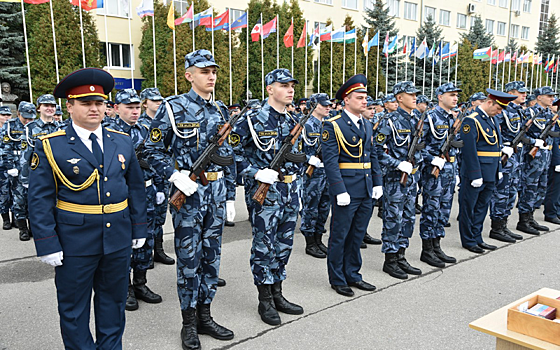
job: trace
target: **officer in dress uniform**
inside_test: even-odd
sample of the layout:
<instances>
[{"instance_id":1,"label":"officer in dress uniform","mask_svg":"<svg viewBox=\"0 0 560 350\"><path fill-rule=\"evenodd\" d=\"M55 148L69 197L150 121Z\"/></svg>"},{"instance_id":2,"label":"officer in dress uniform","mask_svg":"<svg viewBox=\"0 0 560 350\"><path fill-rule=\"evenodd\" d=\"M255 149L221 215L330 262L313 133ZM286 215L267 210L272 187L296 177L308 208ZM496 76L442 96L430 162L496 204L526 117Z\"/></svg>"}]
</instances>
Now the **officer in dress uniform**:
<instances>
[{"instance_id":1,"label":"officer in dress uniform","mask_svg":"<svg viewBox=\"0 0 560 350\"><path fill-rule=\"evenodd\" d=\"M58 84L53 93L55 97L67 99L67 108L74 121L65 129L42 137L35 145L35 151L31 156L29 189L30 215L37 254L43 262L55 266L55 279L62 337L66 349L121 349L125 322L125 310L131 249L142 246L147 235L145 194L141 171L129 136L100 126L106 108L103 101L114 86L113 76L98 68L86 68L71 73ZM96 340L92 338L90 331L90 314L92 291L95 290L94 301Z\"/></svg>"},{"instance_id":2,"label":"officer in dress uniform","mask_svg":"<svg viewBox=\"0 0 560 350\"><path fill-rule=\"evenodd\" d=\"M560 138L555 137L553 140L550 165L548 169L548 184L544 204L544 209L545 221L560 225ZM558 106L560 103L560 99L556 98L551 109L554 113L558 113ZM557 129L560 125L559 122L556 127Z\"/></svg>"},{"instance_id":3,"label":"officer in dress uniform","mask_svg":"<svg viewBox=\"0 0 560 350\"><path fill-rule=\"evenodd\" d=\"M10 188L12 192L13 200L13 211L19 230L19 238L22 242L30 240L30 233L27 220L26 194L26 190L21 183L19 176L21 172L21 159L22 153L28 146L25 137L25 125L36 118L36 109L35 105L29 102L21 102L18 107L18 117L7 121L2 128L3 146L3 151L2 156L9 176Z\"/></svg>"},{"instance_id":4,"label":"officer in dress uniform","mask_svg":"<svg viewBox=\"0 0 560 350\"><path fill-rule=\"evenodd\" d=\"M483 223L488 211L489 202L497 183L502 179L502 169L501 158L502 142L499 124L495 116L508 106L509 102L515 100L516 96L487 88L488 97L474 111L463 119L461 130L461 138L465 146L461 149L463 162L460 169L461 183L459 194L459 227L462 246L469 251L480 254L487 250L493 250L497 247L485 243L482 238Z\"/></svg>"},{"instance_id":5,"label":"officer in dress uniform","mask_svg":"<svg viewBox=\"0 0 560 350\"><path fill-rule=\"evenodd\" d=\"M175 250L177 258L177 288L183 322L181 336L183 349L200 349L199 334L207 334L216 339L225 340L233 339L235 333L213 321L211 314L211 304L216 294L220 262L222 235L225 219L233 220L235 213L235 167L216 164L212 161L204 172L208 181L206 185L197 177L194 181L189 177L192 164L202 155L210 140L229 119L227 108L221 101L215 101L213 95L218 67L210 51L202 49L185 55L185 77L193 86L188 93L166 98L159 108L151 124L149 139L146 142L146 154L150 163L162 177L172 183L171 193L181 192L186 196L186 200L179 208L175 207L171 210L175 233ZM233 152L229 143L225 142L218 148L218 155L233 160Z\"/></svg>"},{"instance_id":6,"label":"officer in dress uniform","mask_svg":"<svg viewBox=\"0 0 560 350\"><path fill-rule=\"evenodd\" d=\"M12 211L12 223L10 220L10 210L12 207L12 194L10 189L10 185L7 172L8 168L5 166L7 165L4 161L4 156L2 155L4 151L2 145L0 145L0 211L3 221L3 230L9 230L16 225L15 219ZM0 128L2 128L7 121L11 118L12 114L11 110L9 106L0 106Z\"/></svg>"},{"instance_id":7,"label":"officer in dress uniform","mask_svg":"<svg viewBox=\"0 0 560 350\"><path fill-rule=\"evenodd\" d=\"M324 125L322 134L323 150L323 160L329 184L329 193L331 197L331 221L327 260L328 273L331 286L338 294L350 297L354 295L352 287L368 291L376 290L375 286L363 280L360 271L362 263L360 249L372 213L372 198L379 199L383 194L381 172L373 142L373 125L363 116L367 108L367 78L359 73L346 81L336 93L336 99L345 101L345 108L340 115L327 120Z\"/></svg>"}]
</instances>

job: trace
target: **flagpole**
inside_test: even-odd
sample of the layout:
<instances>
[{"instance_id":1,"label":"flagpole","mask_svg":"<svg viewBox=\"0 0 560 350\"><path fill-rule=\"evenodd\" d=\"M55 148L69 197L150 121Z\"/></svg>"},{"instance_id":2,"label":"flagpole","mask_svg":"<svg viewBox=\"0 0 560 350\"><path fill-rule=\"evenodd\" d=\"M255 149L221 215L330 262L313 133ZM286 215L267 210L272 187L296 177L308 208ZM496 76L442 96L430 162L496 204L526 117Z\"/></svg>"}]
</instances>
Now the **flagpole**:
<instances>
[{"instance_id":1,"label":"flagpole","mask_svg":"<svg viewBox=\"0 0 560 350\"><path fill-rule=\"evenodd\" d=\"M53 0L49 1L50 11L51 21L53 40L54 53L55 63L56 74L57 84L59 81L59 68L57 50L56 38L53 11L52 1ZM59 105L61 102L59 98L59 100Z\"/></svg>"},{"instance_id":2,"label":"flagpole","mask_svg":"<svg viewBox=\"0 0 560 350\"><path fill-rule=\"evenodd\" d=\"M263 56L264 58L263 43L263 28L262 11L260 14L260 22L261 24L259 29L260 31L261 52L261 100L264 100L264 87L265 89L264 82L264 61Z\"/></svg>"},{"instance_id":3,"label":"flagpole","mask_svg":"<svg viewBox=\"0 0 560 350\"><path fill-rule=\"evenodd\" d=\"M158 88L157 87L157 72L156 55L156 51L155 32L155 12L154 10L154 14L152 17L152 22L153 42L153 48L154 68L154 87ZM106 20L106 16L105 14L105 18Z\"/></svg>"},{"instance_id":4,"label":"flagpole","mask_svg":"<svg viewBox=\"0 0 560 350\"><path fill-rule=\"evenodd\" d=\"M441 41L440 40L439 55L440 64L439 81L439 85L441 85L442 76L443 64L443 46Z\"/></svg>"},{"instance_id":5,"label":"flagpole","mask_svg":"<svg viewBox=\"0 0 560 350\"><path fill-rule=\"evenodd\" d=\"M247 24L246 31L246 86L246 96L247 102L249 99L249 12L247 9L246 14L246 20Z\"/></svg>"},{"instance_id":6,"label":"flagpole","mask_svg":"<svg viewBox=\"0 0 560 350\"><path fill-rule=\"evenodd\" d=\"M320 26L319 26L318 51L318 81L317 92L320 93L320 78L321 56L321 45L320 30Z\"/></svg>"},{"instance_id":7,"label":"flagpole","mask_svg":"<svg viewBox=\"0 0 560 350\"><path fill-rule=\"evenodd\" d=\"M435 52L433 52L432 61L431 83L431 93L430 100L433 100L433 94L434 78L434 73L435 66L434 62Z\"/></svg>"},{"instance_id":8,"label":"flagpole","mask_svg":"<svg viewBox=\"0 0 560 350\"><path fill-rule=\"evenodd\" d=\"M366 40L365 54L366 58L365 71L366 80L368 76L368 66L369 48L369 42L370 41ZM368 31L368 29L366 29L366 35L367 35ZM370 39L368 37L366 36L366 39ZM331 51L332 53L332 50Z\"/></svg>"},{"instance_id":9,"label":"flagpole","mask_svg":"<svg viewBox=\"0 0 560 350\"><path fill-rule=\"evenodd\" d=\"M291 73L294 74L294 63L293 65L294 60L293 55L294 57L294 47L293 38L294 40L293 33L293 28L294 30L293 23L293 17L291 18L292 34L292 38L291 55Z\"/></svg>"},{"instance_id":10,"label":"flagpole","mask_svg":"<svg viewBox=\"0 0 560 350\"><path fill-rule=\"evenodd\" d=\"M521 61L521 65L520 76L520 81L523 81L523 61Z\"/></svg>"},{"instance_id":11,"label":"flagpole","mask_svg":"<svg viewBox=\"0 0 560 350\"><path fill-rule=\"evenodd\" d=\"M212 52L212 56L215 56L214 51L214 24L215 26L213 12L213 8L212 6L211 17L211 34Z\"/></svg>"},{"instance_id":12,"label":"flagpole","mask_svg":"<svg viewBox=\"0 0 560 350\"><path fill-rule=\"evenodd\" d=\"M557 90L558 84L558 74L559 76L558 71L556 75L555 86L555 90ZM558 68L557 64L556 67L557 68Z\"/></svg>"},{"instance_id":13,"label":"flagpole","mask_svg":"<svg viewBox=\"0 0 560 350\"><path fill-rule=\"evenodd\" d=\"M553 83L554 73L554 63L551 68L551 73L552 73L550 77L550 85L554 84ZM547 76L547 84L546 84L548 87L548 73ZM554 62L554 54L553 56L553 64Z\"/></svg>"},{"instance_id":14,"label":"flagpole","mask_svg":"<svg viewBox=\"0 0 560 350\"><path fill-rule=\"evenodd\" d=\"M389 71L388 73L389 59L389 54L388 45L387 47L386 64L386 82L385 95L387 95L388 91L388 79Z\"/></svg>"},{"instance_id":15,"label":"flagpole","mask_svg":"<svg viewBox=\"0 0 560 350\"><path fill-rule=\"evenodd\" d=\"M492 45L490 48L489 71L489 79L488 88L491 88L492 68L492 60L493 54Z\"/></svg>"},{"instance_id":16,"label":"flagpole","mask_svg":"<svg viewBox=\"0 0 560 350\"><path fill-rule=\"evenodd\" d=\"M358 74L357 73L357 33L355 28L354 27L355 32L354 34L355 38L354 41L355 45L354 54L354 75Z\"/></svg>"},{"instance_id":17,"label":"flagpole","mask_svg":"<svg viewBox=\"0 0 560 350\"><path fill-rule=\"evenodd\" d=\"M534 70L534 61L533 59L533 63L531 67L531 77L530 90L532 91L533 86Z\"/></svg>"},{"instance_id":18,"label":"flagpole","mask_svg":"<svg viewBox=\"0 0 560 350\"><path fill-rule=\"evenodd\" d=\"M497 50L496 66L495 79L495 88L497 91L498 87L498 77L499 65L499 47Z\"/></svg>"},{"instance_id":19,"label":"flagpole","mask_svg":"<svg viewBox=\"0 0 560 350\"><path fill-rule=\"evenodd\" d=\"M379 65L379 50L380 40L379 42L380 37L380 33L378 30L378 37L377 48L376 67L376 94L375 99L379 98L378 97L378 83Z\"/></svg>"},{"instance_id":20,"label":"flagpole","mask_svg":"<svg viewBox=\"0 0 560 350\"><path fill-rule=\"evenodd\" d=\"M307 98L308 75L308 61L307 32L307 28L306 23L307 25L307 20L304 19L304 25L305 39L304 43L305 55L305 79L304 96Z\"/></svg>"},{"instance_id":21,"label":"flagpole","mask_svg":"<svg viewBox=\"0 0 560 350\"><path fill-rule=\"evenodd\" d=\"M511 50L510 53L510 58L508 70L508 82L510 81L511 75L511 63L512 59Z\"/></svg>"},{"instance_id":22,"label":"flagpole","mask_svg":"<svg viewBox=\"0 0 560 350\"><path fill-rule=\"evenodd\" d=\"M423 71L422 88L422 94L425 95L425 80L426 66L426 62L427 54L425 53L426 47L424 50L424 54Z\"/></svg>"},{"instance_id":23,"label":"flagpole","mask_svg":"<svg viewBox=\"0 0 560 350\"><path fill-rule=\"evenodd\" d=\"M193 53L195 50L195 30L196 26L194 14L195 14L194 7L194 0L191 4L191 5L193 9L192 15L193 17L192 26L192 37Z\"/></svg>"},{"instance_id":24,"label":"flagpole","mask_svg":"<svg viewBox=\"0 0 560 350\"><path fill-rule=\"evenodd\" d=\"M131 24L132 10L131 4L131 0L128 0L129 9L129 13L127 21L128 22L129 38L130 59L131 60L130 64L131 84L131 88L134 89L134 54L132 44Z\"/></svg>"},{"instance_id":25,"label":"flagpole","mask_svg":"<svg viewBox=\"0 0 560 350\"><path fill-rule=\"evenodd\" d=\"M81 0L78 1L79 5L79 12L80 24L81 42L82 52L83 64L83 68L86 68L86 59L85 54L84 37L83 24L82 11L82 5Z\"/></svg>"},{"instance_id":26,"label":"flagpole","mask_svg":"<svg viewBox=\"0 0 560 350\"><path fill-rule=\"evenodd\" d=\"M407 77L408 77L407 73L409 72L407 72L408 66L407 54L406 52L402 52L404 53L405 67L405 76L404 80L407 81ZM406 42L405 45L406 47Z\"/></svg>"},{"instance_id":27,"label":"flagpole","mask_svg":"<svg viewBox=\"0 0 560 350\"><path fill-rule=\"evenodd\" d=\"M415 86L416 72L416 56L417 48L416 43L414 38L414 46L413 63L413 83Z\"/></svg>"},{"instance_id":28,"label":"flagpole","mask_svg":"<svg viewBox=\"0 0 560 350\"><path fill-rule=\"evenodd\" d=\"M529 67L529 63L528 61L526 70L525 75L525 85L528 86Z\"/></svg>"},{"instance_id":29,"label":"flagpole","mask_svg":"<svg viewBox=\"0 0 560 350\"><path fill-rule=\"evenodd\" d=\"M516 53L515 55L516 59L515 62L514 77L514 81L518 80L517 79L517 74L518 58L518 52L516 49Z\"/></svg>"},{"instance_id":30,"label":"flagpole","mask_svg":"<svg viewBox=\"0 0 560 350\"><path fill-rule=\"evenodd\" d=\"M333 54L332 37L331 35L330 46L330 95L328 96L332 97L332 71L333 65L332 67ZM332 31L331 32L332 34Z\"/></svg>"},{"instance_id":31,"label":"flagpole","mask_svg":"<svg viewBox=\"0 0 560 350\"><path fill-rule=\"evenodd\" d=\"M277 69L279 69L279 18L278 14L276 20L277 44Z\"/></svg>"},{"instance_id":32,"label":"flagpole","mask_svg":"<svg viewBox=\"0 0 560 350\"><path fill-rule=\"evenodd\" d=\"M172 31L173 33L173 48L174 68L174 94L176 95L178 94L177 85L177 70L176 51L176 42L175 29L175 25Z\"/></svg>"},{"instance_id":33,"label":"flagpole","mask_svg":"<svg viewBox=\"0 0 560 350\"><path fill-rule=\"evenodd\" d=\"M33 96L32 87L31 76L30 65L29 54L28 43L26 26L25 11L24 4L23 0L21 0L21 4L22 18L23 24L24 38L26 54L27 67L28 79L28 85L29 89L30 101L33 101Z\"/></svg>"},{"instance_id":34,"label":"flagpole","mask_svg":"<svg viewBox=\"0 0 560 350\"><path fill-rule=\"evenodd\" d=\"M396 45L395 49L396 55L396 62L395 79L395 84L399 83L398 82L398 56L399 52L398 41L398 35L397 33Z\"/></svg>"},{"instance_id":35,"label":"flagpole","mask_svg":"<svg viewBox=\"0 0 560 350\"><path fill-rule=\"evenodd\" d=\"M343 39L343 73L342 71L343 75L342 83L344 84L345 80L345 58L346 54L345 45L346 26L344 26Z\"/></svg>"},{"instance_id":36,"label":"flagpole","mask_svg":"<svg viewBox=\"0 0 560 350\"><path fill-rule=\"evenodd\" d=\"M230 101L230 105L233 104L232 95L232 65L231 44L231 15L230 8L228 8L228 25L229 53L229 85Z\"/></svg>"},{"instance_id":37,"label":"flagpole","mask_svg":"<svg viewBox=\"0 0 560 350\"><path fill-rule=\"evenodd\" d=\"M452 47L450 46L448 54L448 74L447 79L448 84L450 82L451 66L451 53Z\"/></svg>"},{"instance_id":38,"label":"flagpole","mask_svg":"<svg viewBox=\"0 0 560 350\"><path fill-rule=\"evenodd\" d=\"M458 63L458 55L459 49L457 48L456 60L455 65L455 85L457 85L457 79Z\"/></svg>"}]
</instances>

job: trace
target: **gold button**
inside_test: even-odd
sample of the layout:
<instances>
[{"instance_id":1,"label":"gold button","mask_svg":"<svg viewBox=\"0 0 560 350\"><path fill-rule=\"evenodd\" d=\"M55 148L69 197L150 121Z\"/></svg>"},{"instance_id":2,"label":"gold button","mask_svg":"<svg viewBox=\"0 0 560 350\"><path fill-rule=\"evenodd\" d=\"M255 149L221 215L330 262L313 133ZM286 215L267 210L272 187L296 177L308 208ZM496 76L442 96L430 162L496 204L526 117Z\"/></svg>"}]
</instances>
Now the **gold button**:
<instances>
[{"instance_id":1,"label":"gold button","mask_svg":"<svg viewBox=\"0 0 560 350\"><path fill-rule=\"evenodd\" d=\"M106 223L106 227L109 228L111 227L111 223L107 222L109 223Z\"/></svg>"},{"instance_id":2,"label":"gold button","mask_svg":"<svg viewBox=\"0 0 560 350\"><path fill-rule=\"evenodd\" d=\"M108 181L108 178L106 177L105 176L104 181Z\"/></svg>"},{"instance_id":3,"label":"gold button","mask_svg":"<svg viewBox=\"0 0 560 350\"><path fill-rule=\"evenodd\" d=\"M100 168L103 168L103 165L100 165Z\"/></svg>"},{"instance_id":4,"label":"gold button","mask_svg":"<svg viewBox=\"0 0 560 350\"><path fill-rule=\"evenodd\" d=\"M368 175L370 174L366 174L366 177L370 176Z\"/></svg>"},{"instance_id":5,"label":"gold button","mask_svg":"<svg viewBox=\"0 0 560 350\"><path fill-rule=\"evenodd\" d=\"M110 192L107 192L106 195L108 197L110 197Z\"/></svg>"},{"instance_id":6,"label":"gold button","mask_svg":"<svg viewBox=\"0 0 560 350\"><path fill-rule=\"evenodd\" d=\"M367 154L364 154L364 157L367 157Z\"/></svg>"}]
</instances>

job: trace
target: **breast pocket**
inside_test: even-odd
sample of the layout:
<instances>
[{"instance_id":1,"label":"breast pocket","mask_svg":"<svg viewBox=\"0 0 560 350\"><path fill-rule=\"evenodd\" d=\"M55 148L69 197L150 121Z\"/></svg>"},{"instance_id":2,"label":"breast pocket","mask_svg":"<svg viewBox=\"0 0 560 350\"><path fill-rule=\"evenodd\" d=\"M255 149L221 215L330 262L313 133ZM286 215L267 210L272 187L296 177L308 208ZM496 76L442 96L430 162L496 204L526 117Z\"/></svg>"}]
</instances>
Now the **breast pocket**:
<instances>
[{"instance_id":1,"label":"breast pocket","mask_svg":"<svg viewBox=\"0 0 560 350\"><path fill-rule=\"evenodd\" d=\"M341 176L346 177L351 177L356 175L356 170L354 169L341 169L340 172L341 172Z\"/></svg>"},{"instance_id":2,"label":"breast pocket","mask_svg":"<svg viewBox=\"0 0 560 350\"><path fill-rule=\"evenodd\" d=\"M57 217L57 223L59 224L63 224L75 226L79 226L83 225L84 221L84 214L71 213L63 211L59 211Z\"/></svg>"}]
</instances>

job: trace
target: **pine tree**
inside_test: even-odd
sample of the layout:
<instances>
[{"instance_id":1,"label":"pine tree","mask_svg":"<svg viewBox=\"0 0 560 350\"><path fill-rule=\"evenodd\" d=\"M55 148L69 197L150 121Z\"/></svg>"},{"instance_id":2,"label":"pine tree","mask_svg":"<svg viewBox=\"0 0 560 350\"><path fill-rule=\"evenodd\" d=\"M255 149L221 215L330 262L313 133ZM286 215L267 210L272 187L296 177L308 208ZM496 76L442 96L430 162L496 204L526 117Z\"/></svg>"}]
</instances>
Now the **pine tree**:
<instances>
[{"instance_id":1,"label":"pine tree","mask_svg":"<svg viewBox=\"0 0 560 350\"><path fill-rule=\"evenodd\" d=\"M20 100L28 100L29 96L26 65L25 48L22 23L21 6L19 3L4 3L0 2L0 52L3 52L0 56L0 82L8 82L12 88L12 93L18 96Z\"/></svg>"},{"instance_id":2,"label":"pine tree","mask_svg":"<svg viewBox=\"0 0 560 350\"><path fill-rule=\"evenodd\" d=\"M385 37L386 33L389 32L389 36L393 36L398 33L395 22L392 16L389 15L389 8L385 6L385 2L381 0L376 0L372 8L366 9L364 18L369 27L375 33L379 31L381 36Z\"/></svg>"},{"instance_id":3,"label":"pine tree","mask_svg":"<svg viewBox=\"0 0 560 350\"><path fill-rule=\"evenodd\" d=\"M510 39L507 46L506 47L506 51L510 51L513 56L513 53L519 50L519 46L517 42L514 38L510 38Z\"/></svg>"},{"instance_id":4,"label":"pine tree","mask_svg":"<svg viewBox=\"0 0 560 350\"><path fill-rule=\"evenodd\" d=\"M488 86L489 65L488 62L482 62L479 60L473 60L473 51L479 47L475 46L474 49L472 45L465 37L458 49L458 80L459 78L458 84L463 91L461 92L460 97L461 102L467 101L470 96L476 92L484 91Z\"/></svg>"},{"instance_id":5,"label":"pine tree","mask_svg":"<svg viewBox=\"0 0 560 350\"><path fill-rule=\"evenodd\" d=\"M537 38L536 49L538 53L554 55L558 56L560 53L560 40L559 36L560 32L555 14L553 13L549 18L549 19L542 31Z\"/></svg>"},{"instance_id":6,"label":"pine tree","mask_svg":"<svg viewBox=\"0 0 560 350\"><path fill-rule=\"evenodd\" d=\"M494 38L492 34L487 33L480 16L476 16L475 21L473 25L470 29L468 33L464 34L460 34L462 39L466 39L470 42L473 47L476 46L480 48L486 47L493 46L494 42Z\"/></svg>"}]
</instances>

